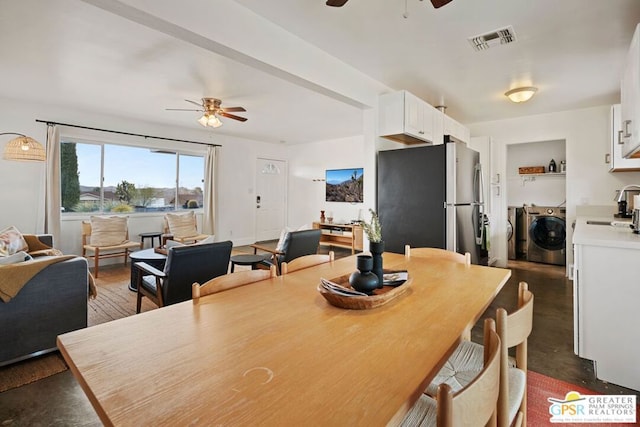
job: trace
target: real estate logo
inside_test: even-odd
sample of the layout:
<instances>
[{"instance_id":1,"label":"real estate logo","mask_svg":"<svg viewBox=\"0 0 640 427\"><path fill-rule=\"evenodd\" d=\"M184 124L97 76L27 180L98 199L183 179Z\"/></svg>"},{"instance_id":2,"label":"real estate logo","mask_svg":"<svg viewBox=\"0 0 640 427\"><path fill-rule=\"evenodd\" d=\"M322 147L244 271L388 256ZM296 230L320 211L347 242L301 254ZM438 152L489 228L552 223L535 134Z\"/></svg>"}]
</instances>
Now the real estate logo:
<instances>
[{"instance_id":1,"label":"real estate logo","mask_svg":"<svg viewBox=\"0 0 640 427\"><path fill-rule=\"evenodd\" d=\"M583 395L574 391L568 392L563 400L552 398L547 398L550 403L549 412L551 416L550 421L553 423L563 423L567 422L576 423L608 423L612 422L625 423L636 423L636 395Z\"/></svg>"}]
</instances>

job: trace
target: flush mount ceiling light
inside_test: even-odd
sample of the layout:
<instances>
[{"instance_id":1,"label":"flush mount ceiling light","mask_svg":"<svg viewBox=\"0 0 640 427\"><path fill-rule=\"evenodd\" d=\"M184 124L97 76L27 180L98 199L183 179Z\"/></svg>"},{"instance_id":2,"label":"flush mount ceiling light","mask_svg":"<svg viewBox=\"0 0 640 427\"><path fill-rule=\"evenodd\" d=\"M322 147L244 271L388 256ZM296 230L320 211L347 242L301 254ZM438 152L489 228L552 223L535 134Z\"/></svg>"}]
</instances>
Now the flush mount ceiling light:
<instances>
[{"instance_id":1,"label":"flush mount ceiling light","mask_svg":"<svg viewBox=\"0 0 640 427\"><path fill-rule=\"evenodd\" d=\"M39 142L32 138L18 133L0 133L0 135L18 135L18 137L11 140L6 144L4 151L4 159L8 160L27 161L45 161L46 157L44 147Z\"/></svg>"},{"instance_id":2,"label":"flush mount ceiling light","mask_svg":"<svg viewBox=\"0 0 640 427\"><path fill-rule=\"evenodd\" d=\"M507 96L512 102L517 103L525 102L532 98L535 93L539 90L535 87L529 86L527 87L523 87L515 88L505 92L505 96Z\"/></svg>"}]
</instances>

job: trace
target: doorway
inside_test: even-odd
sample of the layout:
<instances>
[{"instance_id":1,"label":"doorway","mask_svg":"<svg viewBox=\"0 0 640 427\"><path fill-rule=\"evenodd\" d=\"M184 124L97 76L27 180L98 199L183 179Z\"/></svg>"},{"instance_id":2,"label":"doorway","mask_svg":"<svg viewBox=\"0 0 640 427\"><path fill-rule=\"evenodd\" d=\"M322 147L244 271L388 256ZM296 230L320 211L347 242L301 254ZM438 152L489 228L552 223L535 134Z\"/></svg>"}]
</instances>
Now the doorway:
<instances>
[{"instance_id":1,"label":"doorway","mask_svg":"<svg viewBox=\"0 0 640 427\"><path fill-rule=\"evenodd\" d=\"M277 239L285 225L286 221L286 211L287 165L285 161L281 160L258 158L256 165L256 237L257 241Z\"/></svg>"},{"instance_id":2,"label":"doorway","mask_svg":"<svg viewBox=\"0 0 640 427\"><path fill-rule=\"evenodd\" d=\"M506 150L506 163L507 181L506 186L507 228L511 227L512 233L507 233L507 237L512 237L507 242L509 264L515 261L526 261L547 264L564 265L566 261L566 174L566 140L551 140L553 141L531 142L507 145Z\"/></svg>"}]
</instances>

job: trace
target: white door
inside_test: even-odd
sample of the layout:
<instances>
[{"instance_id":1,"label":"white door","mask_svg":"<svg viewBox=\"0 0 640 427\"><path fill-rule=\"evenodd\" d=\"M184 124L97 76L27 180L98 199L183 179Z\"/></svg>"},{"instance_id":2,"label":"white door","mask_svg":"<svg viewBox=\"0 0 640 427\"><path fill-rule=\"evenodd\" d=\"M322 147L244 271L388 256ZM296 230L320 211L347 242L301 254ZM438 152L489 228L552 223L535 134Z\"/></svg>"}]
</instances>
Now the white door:
<instances>
[{"instance_id":1,"label":"white door","mask_svg":"<svg viewBox=\"0 0 640 427\"><path fill-rule=\"evenodd\" d=\"M256 172L256 197L255 201L256 211L256 240L259 241L277 239L285 225L286 193L286 180L287 174L285 161L280 160L266 159L258 158Z\"/></svg>"}]
</instances>

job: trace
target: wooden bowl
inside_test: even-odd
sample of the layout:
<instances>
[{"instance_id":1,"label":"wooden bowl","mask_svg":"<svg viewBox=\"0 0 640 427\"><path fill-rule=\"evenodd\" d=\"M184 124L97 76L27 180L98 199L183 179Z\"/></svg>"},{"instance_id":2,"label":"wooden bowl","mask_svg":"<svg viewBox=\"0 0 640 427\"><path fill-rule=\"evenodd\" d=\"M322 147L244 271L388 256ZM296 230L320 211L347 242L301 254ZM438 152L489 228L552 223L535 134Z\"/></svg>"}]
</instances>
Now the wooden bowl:
<instances>
[{"instance_id":1,"label":"wooden bowl","mask_svg":"<svg viewBox=\"0 0 640 427\"><path fill-rule=\"evenodd\" d=\"M323 297L332 305L340 308L357 310L372 309L382 306L402 295L407 291L412 281L410 274L408 278L403 284L396 286L385 286L374 291L374 295L368 296L354 296L348 297L332 293L319 286L318 290ZM330 280L333 282L341 285L345 287L352 288L349 284L347 275Z\"/></svg>"}]
</instances>

